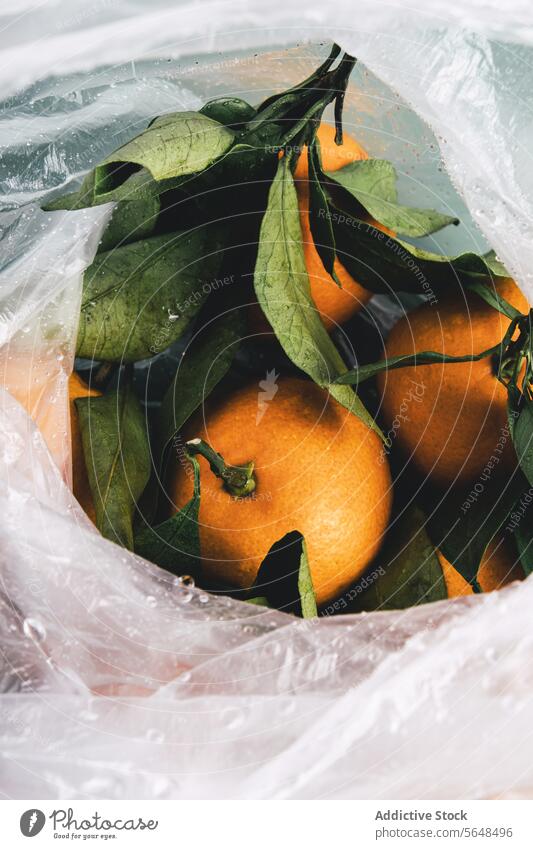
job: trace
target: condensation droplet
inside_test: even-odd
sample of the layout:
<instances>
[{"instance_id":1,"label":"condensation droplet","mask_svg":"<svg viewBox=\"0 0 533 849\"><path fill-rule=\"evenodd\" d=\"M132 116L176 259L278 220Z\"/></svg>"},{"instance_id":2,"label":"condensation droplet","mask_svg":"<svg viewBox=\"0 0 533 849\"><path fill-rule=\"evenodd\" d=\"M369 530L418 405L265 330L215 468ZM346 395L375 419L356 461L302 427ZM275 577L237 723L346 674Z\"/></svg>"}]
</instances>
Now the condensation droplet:
<instances>
[{"instance_id":1,"label":"condensation droplet","mask_svg":"<svg viewBox=\"0 0 533 849\"><path fill-rule=\"evenodd\" d=\"M146 734L146 738L150 741L158 744L163 743L165 738L163 733L156 729L151 728L147 730Z\"/></svg>"},{"instance_id":2,"label":"condensation droplet","mask_svg":"<svg viewBox=\"0 0 533 849\"><path fill-rule=\"evenodd\" d=\"M195 586L195 582L193 577L189 575L183 575L175 578L173 583L177 586L191 588Z\"/></svg>"},{"instance_id":3,"label":"condensation droplet","mask_svg":"<svg viewBox=\"0 0 533 849\"><path fill-rule=\"evenodd\" d=\"M148 606L153 608L157 606L157 599L152 595L148 595L145 600Z\"/></svg>"},{"instance_id":4,"label":"condensation droplet","mask_svg":"<svg viewBox=\"0 0 533 849\"><path fill-rule=\"evenodd\" d=\"M43 624L39 620L29 617L24 620L23 625L23 631L25 636L40 644L46 637L46 630Z\"/></svg>"},{"instance_id":5,"label":"condensation droplet","mask_svg":"<svg viewBox=\"0 0 533 849\"><path fill-rule=\"evenodd\" d=\"M207 604L209 602L209 598L208 594L204 593L201 593L198 598L199 602L203 604Z\"/></svg>"}]
</instances>

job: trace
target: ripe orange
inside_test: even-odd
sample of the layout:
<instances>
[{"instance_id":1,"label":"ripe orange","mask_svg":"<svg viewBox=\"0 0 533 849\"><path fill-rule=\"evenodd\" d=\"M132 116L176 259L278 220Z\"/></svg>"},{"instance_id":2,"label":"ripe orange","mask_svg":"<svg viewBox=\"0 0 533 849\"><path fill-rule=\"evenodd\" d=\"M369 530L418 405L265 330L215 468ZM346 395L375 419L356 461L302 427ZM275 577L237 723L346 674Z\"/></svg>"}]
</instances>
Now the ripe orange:
<instances>
[{"instance_id":1,"label":"ripe orange","mask_svg":"<svg viewBox=\"0 0 533 849\"><path fill-rule=\"evenodd\" d=\"M335 271L341 284L340 288L325 268L314 243L309 220L309 198L307 148L304 145L295 169L294 176L298 198L305 263L309 278L311 294L324 324L328 330L345 322L361 309L371 297L372 293L360 285L346 270L338 260L335 261ZM335 171L354 161L368 159L368 154L354 139L344 132L343 143L340 147L334 143L335 128L326 124L321 124L317 133L321 148L322 165L325 171ZM254 305L250 315L251 327L258 332L269 332L270 327L261 310Z\"/></svg>"},{"instance_id":2,"label":"ripe orange","mask_svg":"<svg viewBox=\"0 0 533 849\"><path fill-rule=\"evenodd\" d=\"M261 563L271 546L291 531L299 530L306 539L311 572L318 603L322 604L337 595L361 574L378 549L388 521L392 497L390 474L387 463L382 461L380 441L376 434L310 381L284 378L268 392L258 391L258 385L250 385L219 401L209 401L204 417L198 415L186 428L185 439L202 438L224 457L226 464L239 465L252 460L255 464L256 489L251 495L237 500L227 492L202 457L200 536L204 575L217 586L251 587ZM169 494L177 508L182 507L192 495L192 483L186 467L176 461L169 479Z\"/></svg>"},{"instance_id":3,"label":"ripe orange","mask_svg":"<svg viewBox=\"0 0 533 849\"><path fill-rule=\"evenodd\" d=\"M495 377L491 358L477 362L454 364L439 364L405 368L383 372L378 376L378 385L382 394L383 414L393 438L412 459L419 471L438 485L463 484L473 483L483 473L488 461L493 458L494 473L514 465L514 454L506 426L506 390ZM495 345L502 339L510 322L473 292L441 298L437 306L427 303L401 319L392 330L387 341L385 355L389 357L429 350L455 355L478 353ZM529 310L527 301L512 279L501 279L497 285L497 291L523 313Z\"/></svg>"},{"instance_id":4,"label":"ripe orange","mask_svg":"<svg viewBox=\"0 0 533 849\"><path fill-rule=\"evenodd\" d=\"M77 398L90 396L94 397L102 395L99 391L90 387L81 379L77 373L73 372L69 379L69 395L73 480L73 491L76 498L86 513L92 521L96 521L94 505L85 463L78 415L75 403Z\"/></svg>"},{"instance_id":5,"label":"ripe orange","mask_svg":"<svg viewBox=\"0 0 533 849\"><path fill-rule=\"evenodd\" d=\"M501 539L495 539L489 545L482 559L478 574L478 581L483 592L490 592L500 588L514 581L523 579L524 575L521 567L514 557L511 546ZM442 569L449 598L473 594L472 587L449 562L440 551L436 551Z\"/></svg>"},{"instance_id":6,"label":"ripe orange","mask_svg":"<svg viewBox=\"0 0 533 849\"><path fill-rule=\"evenodd\" d=\"M354 138L343 132L343 145L336 145L335 140L336 131L334 126L323 123L318 127L317 136L320 146L322 166L324 171L335 171L352 162L369 158L367 153ZM308 181L308 173L307 146L304 146L298 159L294 173L294 181Z\"/></svg>"}]
</instances>

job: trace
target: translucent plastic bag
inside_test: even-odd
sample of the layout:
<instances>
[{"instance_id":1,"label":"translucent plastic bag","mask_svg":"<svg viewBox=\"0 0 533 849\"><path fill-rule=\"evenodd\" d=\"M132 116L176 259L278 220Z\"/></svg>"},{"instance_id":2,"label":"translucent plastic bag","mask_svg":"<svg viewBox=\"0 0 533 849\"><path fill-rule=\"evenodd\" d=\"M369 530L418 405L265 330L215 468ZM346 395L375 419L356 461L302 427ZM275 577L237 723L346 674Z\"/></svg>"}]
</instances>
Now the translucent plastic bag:
<instances>
[{"instance_id":1,"label":"translucent plastic bag","mask_svg":"<svg viewBox=\"0 0 533 849\"><path fill-rule=\"evenodd\" d=\"M0 286L0 359L4 388L0 397L0 510L2 675L1 679L2 793L11 797L175 798L448 797L528 796L533 784L533 761L530 729L533 585L529 579L498 593L392 612L304 621L185 587L160 570L100 537L70 494L66 383L72 364L83 269L90 263L110 207L45 215L35 202L76 182L98 159L136 133L155 113L197 106L210 96L232 92L254 101L303 77L315 63L316 49L292 46L272 53L277 44L334 39L360 60L346 105L346 122L374 156L387 156L399 165L406 198L422 200L419 179L470 226L466 248L483 249L487 239L532 299L533 293L533 170L529 164L530 111L523 106L533 90L530 49L514 42L531 38L533 14L517 3L505 8L505 21L493 18L489 4L432 5L421 14L363 3L229 6L143 2L86 5L64 1L21 15L24 4L3 12L7 36L0 78L9 95L0 119L3 197ZM441 158L472 219L441 168ZM453 248L443 235L439 247Z\"/></svg>"}]
</instances>

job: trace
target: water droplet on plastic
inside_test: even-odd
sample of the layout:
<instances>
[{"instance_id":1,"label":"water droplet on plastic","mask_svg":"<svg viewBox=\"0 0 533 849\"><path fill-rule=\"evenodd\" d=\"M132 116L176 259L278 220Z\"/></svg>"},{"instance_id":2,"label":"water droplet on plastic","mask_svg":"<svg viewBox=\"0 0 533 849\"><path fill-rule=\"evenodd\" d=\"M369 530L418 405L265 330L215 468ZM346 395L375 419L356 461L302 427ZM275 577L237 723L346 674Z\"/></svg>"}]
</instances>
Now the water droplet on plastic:
<instances>
[{"instance_id":1,"label":"water droplet on plastic","mask_svg":"<svg viewBox=\"0 0 533 849\"><path fill-rule=\"evenodd\" d=\"M174 583L176 586L183 587L191 588L195 586L195 582L193 577L189 575L183 575L175 578Z\"/></svg>"},{"instance_id":2,"label":"water droplet on plastic","mask_svg":"<svg viewBox=\"0 0 533 849\"><path fill-rule=\"evenodd\" d=\"M79 719L83 722L92 722L98 720L98 713L89 709L81 711L79 715Z\"/></svg>"},{"instance_id":3,"label":"water droplet on plastic","mask_svg":"<svg viewBox=\"0 0 533 849\"><path fill-rule=\"evenodd\" d=\"M152 595L148 595L145 600L148 606L153 608L157 606L157 599Z\"/></svg>"},{"instance_id":4,"label":"water droplet on plastic","mask_svg":"<svg viewBox=\"0 0 533 849\"><path fill-rule=\"evenodd\" d=\"M227 728L230 730L234 730L242 726L244 722L244 718L242 713L235 713L230 719L227 724Z\"/></svg>"},{"instance_id":5,"label":"water droplet on plastic","mask_svg":"<svg viewBox=\"0 0 533 849\"><path fill-rule=\"evenodd\" d=\"M158 744L163 743L165 738L163 733L156 729L151 728L147 730L146 734L146 738L150 741Z\"/></svg>"},{"instance_id":6,"label":"water droplet on plastic","mask_svg":"<svg viewBox=\"0 0 533 849\"><path fill-rule=\"evenodd\" d=\"M30 617L25 619L23 623L23 631L26 637L30 638L36 643L40 643L46 638L46 630L43 624L38 620Z\"/></svg>"},{"instance_id":7,"label":"water droplet on plastic","mask_svg":"<svg viewBox=\"0 0 533 849\"><path fill-rule=\"evenodd\" d=\"M204 593L201 593L198 598L199 602L202 604L206 604L209 602L209 598L208 594Z\"/></svg>"},{"instance_id":8,"label":"water droplet on plastic","mask_svg":"<svg viewBox=\"0 0 533 849\"><path fill-rule=\"evenodd\" d=\"M178 320L180 318L180 314L172 312L172 310L168 309L168 318L170 322L174 322Z\"/></svg>"}]
</instances>

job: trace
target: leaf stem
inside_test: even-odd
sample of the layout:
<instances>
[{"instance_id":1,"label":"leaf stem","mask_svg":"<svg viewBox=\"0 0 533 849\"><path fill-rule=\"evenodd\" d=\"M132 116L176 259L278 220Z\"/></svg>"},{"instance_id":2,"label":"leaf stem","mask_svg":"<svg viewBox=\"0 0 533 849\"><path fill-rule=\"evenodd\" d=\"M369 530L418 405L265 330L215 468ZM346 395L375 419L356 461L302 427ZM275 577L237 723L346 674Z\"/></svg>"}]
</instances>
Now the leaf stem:
<instances>
[{"instance_id":1,"label":"leaf stem","mask_svg":"<svg viewBox=\"0 0 533 849\"><path fill-rule=\"evenodd\" d=\"M253 474L254 462L249 462L241 466L235 466L227 465L223 457L202 439L196 438L186 442L186 450L191 455L201 455L207 460L213 473L223 481L225 487L230 494L237 497L244 497L252 493L256 487L256 480Z\"/></svg>"}]
</instances>

